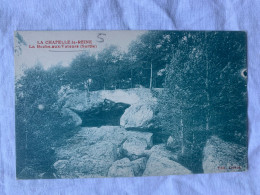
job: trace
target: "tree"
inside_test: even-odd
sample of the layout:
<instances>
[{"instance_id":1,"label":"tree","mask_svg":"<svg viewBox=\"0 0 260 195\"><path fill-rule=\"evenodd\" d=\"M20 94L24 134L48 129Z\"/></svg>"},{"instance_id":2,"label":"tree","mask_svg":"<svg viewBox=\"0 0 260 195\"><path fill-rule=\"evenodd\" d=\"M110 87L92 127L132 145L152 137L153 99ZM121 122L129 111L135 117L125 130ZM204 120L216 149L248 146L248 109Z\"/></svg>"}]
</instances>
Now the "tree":
<instances>
[{"instance_id":1,"label":"tree","mask_svg":"<svg viewBox=\"0 0 260 195\"><path fill-rule=\"evenodd\" d=\"M104 49L100 52L98 53L97 58L97 62L99 70L100 75L97 76L102 79L103 89L115 89L119 87L120 79L120 73L122 70L121 66L123 54L119 49L117 46L111 45L111 46Z\"/></svg>"},{"instance_id":2,"label":"tree","mask_svg":"<svg viewBox=\"0 0 260 195\"><path fill-rule=\"evenodd\" d=\"M60 127L64 119L61 116L60 109L57 104L58 100L57 93L62 84L61 75L62 77L63 67L57 67L50 69L52 70L45 71L40 64L36 66L25 71L24 75L16 82L16 138L17 170L18 178L28 178L24 174L24 170L31 169L38 175L41 173L48 174L53 177L54 170L52 166L55 161L55 156L52 147L54 147L60 136L66 132L66 129ZM23 175L19 174L23 172Z\"/></svg>"},{"instance_id":3,"label":"tree","mask_svg":"<svg viewBox=\"0 0 260 195\"><path fill-rule=\"evenodd\" d=\"M129 47L129 52L132 57L136 59L136 62L139 66L142 79L140 84L150 88L155 87L162 87L162 82L163 84L164 79L158 79L165 76L163 70L166 66L166 64L170 62L171 57L170 56L172 52L172 46L174 42L174 33L170 31L150 31L140 36L137 40L132 42Z\"/></svg>"},{"instance_id":4,"label":"tree","mask_svg":"<svg viewBox=\"0 0 260 195\"><path fill-rule=\"evenodd\" d=\"M209 121L210 123L212 133L216 134L224 140L229 141L246 146L247 144L247 120L246 122L247 114L247 96L246 94L247 90L246 85L247 79L240 75L242 71L246 69L246 34L242 32L220 32L218 33L212 33L208 35L207 40L212 42L208 48L209 62L211 65L209 73L211 77L209 80L209 86L211 86L210 93L210 103L211 117Z\"/></svg>"},{"instance_id":5,"label":"tree","mask_svg":"<svg viewBox=\"0 0 260 195\"><path fill-rule=\"evenodd\" d=\"M235 34L209 32L205 33L201 32L183 32L179 37L178 44L173 52L172 59L169 65L166 66L165 90L162 96L159 100L159 106L161 114L160 122L167 135L172 135L179 146L181 161L187 166L199 168L194 172L201 172L201 165L192 166L196 163L201 163L202 150L209 135L217 135L225 140L234 142L240 144L245 144L246 132L246 94L245 80L240 74L245 65L246 56L244 35L239 33ZM200 157L197 162L193 162L196 157Z\"/></svg>"},{"instance_id":6,"label":"tree","mask_svg":"<svg viewBox=\"0 0 260 195\"><path fill-rule=\"evenodd\" d=\"M20 33L16 32L15 35L15 46L14 50L17 55L21 55L22 51L22 46L27 46L27 44L24 39L22 35Z\"/></svg>"},{"instance_id":7,"label":"tree","mask_svg":"<svg viewBox=\"0 0 260 195\"><path fill-rule=\"evenodd\" d=\"M90 79L96 84L91 86L91 90L95 90L99 89L100 85L99 77L100 77L98 68L97 63L96 56L87 52L82 52L77 56L73 59L67 72L65 76L72 86L72 87L83 90L85 89L85 83Z\"/></svg>"}]
</instances>

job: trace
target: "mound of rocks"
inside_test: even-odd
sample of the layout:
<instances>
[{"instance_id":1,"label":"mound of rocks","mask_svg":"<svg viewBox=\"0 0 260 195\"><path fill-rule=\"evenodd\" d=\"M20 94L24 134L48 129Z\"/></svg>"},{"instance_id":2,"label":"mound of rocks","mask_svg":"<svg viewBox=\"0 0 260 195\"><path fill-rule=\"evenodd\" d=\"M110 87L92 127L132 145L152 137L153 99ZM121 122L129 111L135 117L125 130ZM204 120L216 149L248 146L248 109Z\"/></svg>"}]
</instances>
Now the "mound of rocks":
<instances>
[{"instance_id":1,"label":"mound of rocks","mask_svg":"<svg viewBox=\"0 0 260 195\"><path fill-rule=\"evenodd\" d=\"M248 169L245 165L247 164L247 159L246 152L247 148L234 143L226 142L216 136L212 136L207 142L203 152L204 154L203 163L203 167L204 173L219 172L240 171Z\"/></svg>"},{"instance_id":2,"label":"mound of rocks","mask_svg":"<svg viewBox=\"0 0 260 195\"><path fill-rule=\"evenodd\" d=\"M109 126L103 126L99 128L82 128L79 132L69 139L66 142L63 146L56 148L55 152L57 157L58 161L54 163L54 167L57 171L58 175L63 178L74 177L91 176L93 175L103 177L108 175L108 171L114 162L121 159L124 156L132 160L143 158L146 150L152 146L152 133L126 131L123 127ZM143 167L143 165L138 164L139 160L132 163L134 173L140 172L137 167ZM121 160L113 166L119 168Z\"/></svg>"},{"instance_id":3,"label":"mound of rocks","mask_svg":"<svg viewBox=\"0 0 260 195\"><path fill-rule=\"evenodd\" d=\"M144 171L143 176L147 176L166 175L185 174L191 174L192 172L183 166L176 162L177 156L173 153L171 151L167 150L165 145L163 144L159 144L161 145L156 145L151 148L151 150L147 151L149 158L146 165L146 169Z\"/></svg>"},{"instance_id":4,"label":"mound of rocks","mask_svg":"<svg viewBox=\"0 0 260 195\"><path fill-rule=\"evenodd\" d=\"M111 90L105 90L89 92L84 91L84 92L77 91L68 95L64 94L60 98L59 102L63 105L62 110L63 116L65 119L67 127L74 127L81 126L92 127L96 127L104 125L109 125L122 126L126 128L148 128L152 125L152 121L154 117L154 110L157 103L157 98L154 97L149 89L141 88L143 89ZM66 119L69 117L69 120Z\"/></svg>"}]
</instances>

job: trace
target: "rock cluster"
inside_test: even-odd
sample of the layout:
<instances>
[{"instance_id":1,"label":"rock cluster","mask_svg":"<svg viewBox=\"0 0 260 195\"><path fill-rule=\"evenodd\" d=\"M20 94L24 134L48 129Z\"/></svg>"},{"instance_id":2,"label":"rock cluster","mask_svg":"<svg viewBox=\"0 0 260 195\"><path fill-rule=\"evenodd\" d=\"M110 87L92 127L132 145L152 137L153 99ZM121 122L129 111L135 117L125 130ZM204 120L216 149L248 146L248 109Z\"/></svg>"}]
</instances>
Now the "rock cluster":
<instances>
[{"instance_id":1,"label":"rock cluster","mask_svg":"<svg viewBox=\"0 0 260 195\"><path fill-rule=\"evenodd\" d=\"M120 90L102 91L86 92L71 94L67 97L63 96L61 102L64 102L63 109L62 108L63 117L65 117L65 126L74 128L81 125L84 126L91 126L113 125L122 126L126 128L148 128L152 125L151 122L154 117L154 108L157 103L157 99L153 97L149 89L131 89L127 90ZM113 118L109 119L111 115Z\"/></svg>"},{"instance_id":2,"label":"rock cluster","mask_svg":"<svg viewBox=\"0 0 260 195\"><path fill-rule=\"evenodd\" d=\"M220 172L239 171L246 170L247 168L248 167L243 166L247 164L247 156L243 155L246 153L247 148L236 144L223 141L223 140L216 136L212 136L207 142L203 152L203 165L202 163L204 173Z\"/></svg>"},{"instance_id":3,"label":"rock cluster","mask_svg":"<svg viewBox=\"0 0 260 195\"><path fill-rule=\"evenodd\" d=\"M151 127L154 116L154 109L157 103L157 99L153 97L149 89L131 89L129 90L99 91L87 93L78 93L65 98L66 100L62 111L64 117L67 117L64 124L72 128L81 126L80 130L70 138L61 146L55 149L57 160L53 165L56 170L58 177L63 178L88 177L114 177L164 175L186 173L192 172L176 162L176 156L169 150L175 147L174 139L170 137L167 144L153 145L153 133L143 131L143 129L147 129ZM118 124L109 117L117 115ZM89 124L92 116L94 125ZM88 119L88 126L84 125ZM142 131L133 131L133 129L138 130L142 129ZM98 116L104 117L101 120Z\"/></svg>"},{"instance_id":4,"label":"rock cluster","mask_svg":"<svg viewBox=\"0 0 260 195\"><path fill-rule=\"evenodd\" d=\"M164 144L153 146L152 137L152 133L129 131L122 127L112 126L103 126L99 128L94 127L92 128L83 128L74 136L67 140L66 144L56 149L56 155L58 159L54 164L58 177L64 178L83 177L107 177L139 176L164 175L186 173L192 173L181 165L174 161L175 155L167 149Z\"/></svg>"}]
</instances>

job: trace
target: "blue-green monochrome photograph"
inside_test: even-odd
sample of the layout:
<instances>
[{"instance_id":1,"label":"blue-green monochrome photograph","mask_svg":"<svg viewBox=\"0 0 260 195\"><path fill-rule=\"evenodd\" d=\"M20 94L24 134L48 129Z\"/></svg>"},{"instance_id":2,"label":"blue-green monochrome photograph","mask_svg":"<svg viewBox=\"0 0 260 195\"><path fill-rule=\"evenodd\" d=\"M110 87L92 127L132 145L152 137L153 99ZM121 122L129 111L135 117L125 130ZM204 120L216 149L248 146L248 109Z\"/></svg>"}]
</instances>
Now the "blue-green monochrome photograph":
<instances>
[{"instance_id":1,"label":"blue-green monochrome photograph","mask_svg":"<svg viewBox=\"0 0 260 195\"><path fill-rule=\"evenodd\" d=\"M238 172L247 170L247 37L245 32L237 31L15 31L14 36L15 77L16 179L43 179L66 178L160 176L167 175L205 173Z\"/></svg>"}]
</instances>

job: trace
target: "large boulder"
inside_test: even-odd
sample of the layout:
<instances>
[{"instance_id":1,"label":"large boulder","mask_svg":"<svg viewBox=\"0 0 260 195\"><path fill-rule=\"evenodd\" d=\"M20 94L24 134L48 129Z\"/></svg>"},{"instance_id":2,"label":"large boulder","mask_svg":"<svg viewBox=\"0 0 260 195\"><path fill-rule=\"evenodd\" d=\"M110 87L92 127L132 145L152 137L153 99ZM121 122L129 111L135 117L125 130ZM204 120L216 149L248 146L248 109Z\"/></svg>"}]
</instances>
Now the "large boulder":
<instances>
[{"instance_id":1,"label":"large boulder","mask_svg":"<svg viewBox=\"0 0 260 195\"><path fill-rule=\"evenodd\" d=\"M168 137L166 145L167 149L171 150L175 150L179 149L180 145L179 141L175 139L171 136L169 136L169 139Z\"/></svg>"},{"instance_id":2,"label":"large boulder","mask_svg":"<svg viewBox=\"0 0 260 195\"><path fill-rule=\"evenodd\" d=\"M109 177L125 177L138 176L142 176L144 170L146 166L147 159L144 157L133 161L131 161L127 158L124 158L120 160L115 161L109 169L108 174Z\"/></svg>"},{"instance_id":3,"label":"large boulder","mask_svg":"<svg viewBox=\"0 0 260 195\"><path fill-rule=\"evenodd\" d=\"M136 104L138 105L133 105L127 109L125 111L120 120L120 125L126 128L148 128L151 126L152 120L154 116L154 112L152 107L153 106L145 104L141 105Z\"/></svg>"},{"instance_id":4,"label":"large boulder","mask_svg":"<svg viewBox=\"0 0 260 195\"><path fill-rule=\"evenodd\" d=\"M76 134L73 137L69 138L63 146L56 148L56 156L60 160L54 163L54 167L57 171L59 177L81 177L102 176L106 176L109 168L112 164L112 163L118 159L118 155L117 148L121 146L126 139L126 132L127 132L124 128L120 127L105 126L100 128L83 128Z\"/></svg>"},{"instance_id":5,"label":"large boulder","mask_svg":"<svg viewBox=\"0 0 260 195\"><path fill-rule=\"evenodd\" d=\"M67 178L65 177L70 175L70 173L68 173L69 168L68 170L69 161L67 160L59 160L55 162L53 166L55 168L58 175L59 176L62 178ZM71 173L71 170L70 171Z\"/></svg>"},{"instance_id":6,"label":"large boulder","mask_svg":"<svg viewBox=\"0 0 260 195\"><path fill-rule=\"evenodd\" d=\"M128 131L126 140L123 144L122 146L122 150L123 154L132 160L138 159L139 158L145 156L145 150L149 149L152 145L153 144L152 139L153 134L151 133L144 132L140 132Z\"/></svg>"},{"instance_id":7,"label":"large boulder","mask_svg":"<svg viewBox=\"0 0 260 195\"><path fill-rule=\"evenodd\" d=\"M131 165L133 169L135 177L136 176L142 176L143 173L146 167L147 159L146 157L144 157L131 161Z\"/></svg>"},{"instance_id":8,"label":"large boulder","mask_svg":"<svg viewBox=\"0 0 260 195\"><path fill-rule=\"evenodd\" d=\"M84 147L78 148L73 148L75 149L70 156L69 160L59 160L54 163L54 167L57 171L58 176L62 178L76 177L80 177L93 174L99 176L106 176L109 168L112 164L117 158L116 148L117 149L116 145L110 142L102 141L104 142L99 142L95 144Z\"/></svg>"},{"instance_id":9,"label":"large boulder","mask_svg":"<svg viewBox=\"0 0 260 195\"><path fill-rule=\"evenodd\" d=\"M74 112L71 110L67 108L63 108L61 111L63 119L63 124L62 122L61 127L63 127L67 129L71 129L81 125L82 124L82 120L79 115Z\"/></svg>"},{"instance_id":10,"label":"large boulder","mask_svg":"<svg viewBox=\"0 0 260 195\"><path fill-rule=\"evenodd\" d=\"M148 128L152 126L152 122L154 117L154 110L157 103L157 98L153 96L152 92L148 89L144 88L139 89L135 89L119 90L105 90L89 92L82 92L78 91L67 96L60 98L60 102L64 102L63 108L69 109L73 111L81 117L82 121L82 126L120 125L126 128ZM158 93L161 90L157 90Z\"/></svg>"},{"instance_id":11,"label":"large boulder","mask_svg":"<svg viewBox=\"0 0 260 195\"><path fill-rule=\"evenodd\" d=\"M148 176L165 175L184 174L188 174L192 173L192 172L177 162L176 163L177 157L177 155L172 152L168 150L164 144L154 145L150 150L145 151L149 158L147 162L146 167L144 171L143 176Z\"/></svg>"},{"instance_id":12,"label":"large boulder","mask_svg":"<svg viewBox=\"0 0 260 195\"><path fill-rule=\"evenodd\" d=\"M118 145L122 144L122 142L126 140L127 133L128 133L123 127L117 126L103 126L99 127L91 127L93 128L85 127L81 128L81 129L77 134L73 136L74 137L68 141L71 142L73 140L77 141L74 143L78 143L84 146L88 145L92 145L99 142L105 141L110 142L116 145Z\"/></svg>"},{"instance_id":13,"label":"large boulder","mask_svg":"<svg viewBox=\"0 0 260 195\"><path fill-rule=\"evenodd\" d=\"M97 143L105 142L109 142L116 145L116 147L120 147L122 144L126 139L126 135L127 131L123 128L121 127L107 126L103 126L99 128L95 127L91 128L84 127L73 136L67 139L65 143L60 147L55 148L55 152L58 159L69 159L74 156L78 157L79 158L84 155L88 153L88 148L93 145Z\"/></svg>"},{"instance_id":14,"label":"large boulder","mask_svg":"<svg viewBox=\"0 0 260 195\"><path fill-rule=\"evenodd\" d=\"M165 144L157 144L159 145L154 145L150 150L146 150L145 152L146 156L151 156L153 154L158 155L156 156L166 157L173 160L177 160L177 154L172 152L173 151L168 150Z\"/></svg>"},{"instance_id":15,"label":"large boulder","mask_svg":"<svg viewBox=\"0 0 260 195\"><path fill-rule=\"evenodd\" d=\"M73 136L66 141L63 146L57 147L55 151L58 161L54 163L54 167L57 171L57 175L62 178L77 177L106 177L109 169L114 162L121 158L123 158L127 155L131 157L130 159L134 160L146 153L144 151L152 146L152 133L126 131L123 127L109 126L103 126L99 128L95 127L91 128L84 127ZM140 175L143 171L145 164L145 159L130 162L134 174ZM116 163L114 167L118 167ZM134 144L138 143L138 145Z\"/></svg>"},{"instance_id":16,"label":"large boulder","mask_svg":"<svg viewBox=\"0 0 260 195\"><path fill-rule=\"evenodd\" d=\"M63 107L65 108L69 108L81 112L88 110L94 107L97 107L98 105L103 103L105 99L101 97L100 96L98 91L92 92L83 91L81 92L73 93L69 95L65 98L62 99L64 99L63 101L65 102Z\"/></svg>"},{"instance_id":17,"label":"large boulder","mask_svg":"<svg viewBox=\"0 0 260 195\"><path fill-rule=\"evenodd\" d=\"M78 158L76 158L72 159L72 164L73 162L77 165L78 169L79 167L78 172L88 174L94 174L102 176L106 176L109 168L112 164L117 158L117 153L116 149L117 149L116 145L112 143L103 141L104 142L97 143L89 147L88 150L84 156L82 156L82 161Z\"/></svg>"},{"instance_id":18,"label":"large boulder","mask_svg":"<svg viewBox=\"0 0 260 195\"><path fill-rule=\"evenodd\" d=\"M144 89L139 89L133 88L135 89L130 89L120 90L122 89L114 90L104 90L88 92L86 91L78 91L74 93L71 93L64 98L65 97L59 98L64 102L64 107L68 108L72 108L78 111L85 111L97 106L105 100L109 100L116 103L122 103L131 105L135 105L140 104L138 105L151 104L156 104L157 100L152 94L150 90L146 88Z\"/></svg>"},{"instance_id":19,"label":"large boulder","mask_svg":"<svg viewBox=\"0 0 260 195\"><path fill-rule=\"evenodd\" d=\"M148 132L131 131L127 131L126 135L127 139L138 139L142 140L146 143L148 148L151 148L153 145L153 134Z\"/></svg>"},{"instance_id":20,"label":"large boulder","mask_svg":"<svg viewBox=\"0 0 260 195\"><path fill-rule=\"evenodd\" d=\"M128 104L132 105L137 103L140 102L142 97L140 95L140 90L136 89L127 89L125 90L119 89L115 90L104 90L100 91L100 97L103 99L108 99L115 102L119 102ZM149 93L148 91L144 91L144 93Z\"/></svg>"},{"instance_id":21,"label":"large boulder","mask_svg":"<svg viewBox=\"0 0 260 195\"><path fill-rule=\"evenodd\" d=\"M109 169L108 173L108 177L129 177L134 176L134 171L132 167L131 162L128 158L123 158L123 159L115 161Z\"/></svg>"},{"instance_id":22,"label":"large boulder","mask_svg":"<svg viewBox=\"0 0 260 195\"><path fill-rule=\"evenodd\" d=\"M94 105L86 110L82 111L72 108L69 109L71 110L81 118L82 122L82 126L91 127L110 126L108 125L119 126L120 124L120 119L123 114L128 107L130 106L129 104L121 103L116 103L110 100L106 99L102 102L97 103L99 104Z\"/></svg>"},{"instance_id":23,"label":"large boulder","mask_svg":"<svg viewBox=\"0 0 260 195\"><path fill-rule=\"evenodd\" d=\"M212 136L206 143L206 144L203 151L204 156L203 161L203 167L204 173L219 172L240 171L246 170L247 168L247 148L243 146L234 143L226 142L216 136Z\"/></svg>"},{"instance_id":24,"label":"large boulder","mask_svg":"<svg viewBox=\"0 0 260 195\"><path fill-rule=\"evenodd\" d=\"M151 154L146 165L146 168L143 174L143 176L151 176L166 175L185 174L191 174L192 172L178 163L168 158L163 156L159 156L154 153L155 154Z\"/></svg>"}]
</instances>

